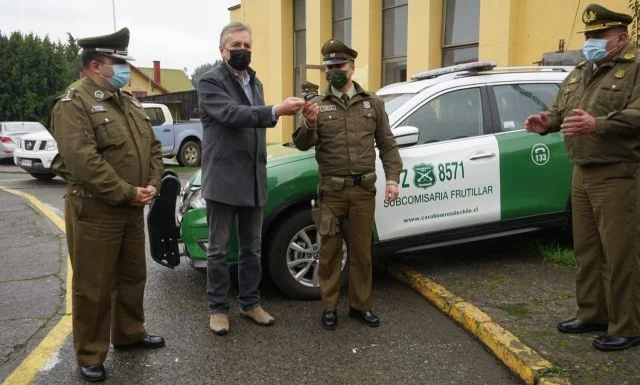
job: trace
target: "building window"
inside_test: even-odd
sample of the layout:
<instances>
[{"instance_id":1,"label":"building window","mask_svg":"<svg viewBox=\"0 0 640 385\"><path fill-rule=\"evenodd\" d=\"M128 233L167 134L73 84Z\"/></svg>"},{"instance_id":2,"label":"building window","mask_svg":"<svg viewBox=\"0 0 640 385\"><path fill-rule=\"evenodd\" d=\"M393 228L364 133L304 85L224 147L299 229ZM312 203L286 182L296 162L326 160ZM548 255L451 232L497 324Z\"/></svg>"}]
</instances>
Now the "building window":
<instances>
[{"instance_id":1,"label":"building window","mask_svg":"<svg viewBox=\"0 0 640 385\"><path fill-rule=\"evenodd\" d=\"M384 86L385 85L406 80L407 58L407 35L408 13L408 0L383 0L383 52L382 65L383 77L382 81Z\"/></svg>"},{"instance_id":2,"label":"building window","mask_svg":"<svg viewBox=\"0 0 640 385\"><path fill-rule=\"evenodd\" d=\"M332 37L343 42L348 46L351 46L351 16L352 18L351 0L333 0L332 7Z\"/></svg>"},{"instance_id":3,"label":"building window","mask_svg":"<svg viewBox=\"0 0 640 385\"><path fill-rule=\"evenodd\" d=\"M443 66L447 66L464 63L478 61L479 25L480 0L445 0L444 14L443 53Z\"/></svg>"},{"instance_id":4,"label":"building window","mask_svg":"<svg viewBox=\"0 0 640 385\"><path fill-rule=\"evenodd\" d=\"M133 91L132 94L135 98L142 98L147 96L147 92L145 91Z\"/></svg>"},{"instance_id":5,"label":"building window","mask_svg":"<svg viewBox=\"0 0 640 385\"><path fill-rule=\"evenodd\" d=\"M293 95L299 95L301 92L300 84L304 81L305 73L304 75L306 60L306 9L305 0L294 0L294 91Z\"/></svg>"}]
</instances>

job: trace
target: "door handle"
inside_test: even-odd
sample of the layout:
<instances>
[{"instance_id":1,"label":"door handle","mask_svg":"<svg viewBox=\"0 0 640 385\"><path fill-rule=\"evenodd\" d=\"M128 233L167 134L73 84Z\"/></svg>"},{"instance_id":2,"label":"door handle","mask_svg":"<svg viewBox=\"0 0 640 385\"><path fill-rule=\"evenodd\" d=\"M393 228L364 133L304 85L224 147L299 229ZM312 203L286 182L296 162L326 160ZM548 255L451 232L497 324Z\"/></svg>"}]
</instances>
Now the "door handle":
<instances>
[{"instance_id":1,"label":"door handle","mask_svg":"<svg viewBox=\"0 0 640 385\"><path fill-rule=\"evenodd\" d=\"M470 156L470 160L490 159L491 158L495 157L497 155L493 152L487 151L479 151Z\"/></svg>"},{"instance_id":2,"label":"door handle","mask_svg":"<svg viewBox=\"0 0 640 385\"><path fill-rule=\"evenodd\" d=\"M166 129L161 130L164 132L169 132L172 130L170 128L166 128Z\"/></svg>"}]
</instances>

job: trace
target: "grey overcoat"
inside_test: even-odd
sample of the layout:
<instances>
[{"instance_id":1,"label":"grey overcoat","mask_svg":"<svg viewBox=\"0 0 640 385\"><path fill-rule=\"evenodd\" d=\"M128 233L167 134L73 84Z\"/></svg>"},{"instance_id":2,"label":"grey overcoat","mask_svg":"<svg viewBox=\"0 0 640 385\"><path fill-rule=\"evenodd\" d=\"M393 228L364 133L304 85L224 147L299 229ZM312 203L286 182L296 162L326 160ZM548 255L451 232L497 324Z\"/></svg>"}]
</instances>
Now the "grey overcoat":
<instances>
[{"instance_id":1,"label":"grey overcoat","mask_svg":"<svg viewBox=\"0 0 640 385\"><path fill-rule=\"evenodd\" d=\"M219 62L198 81L197 90L203 128L202 159L202 174L203 198L231 205L242 206L261 207L265 204L267 196L266 157L266 128L276 125L272 115L272 106L264 106L263 86L253 70L249 69L250 83L255 101L252 106L235 75L225 63Z\"/></svg>"}]
</instances>

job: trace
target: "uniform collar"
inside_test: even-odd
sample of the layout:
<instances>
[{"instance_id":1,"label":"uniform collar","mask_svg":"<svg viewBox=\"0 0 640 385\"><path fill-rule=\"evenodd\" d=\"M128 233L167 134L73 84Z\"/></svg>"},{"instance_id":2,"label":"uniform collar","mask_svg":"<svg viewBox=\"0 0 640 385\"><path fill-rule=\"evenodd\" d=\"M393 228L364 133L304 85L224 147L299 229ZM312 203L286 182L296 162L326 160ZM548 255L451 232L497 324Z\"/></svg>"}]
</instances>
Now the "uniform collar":
<instances>
[{"instance_id":1,"label":"uniform collar","mask_svg":"<svg viewBox=\"0 0 640 385\"><path fill-rule=\"evenodd\" d=\"M106 100L117 95L118 92L114 93L104 89L91 79L90 77L86 76L83 80L81 86L83 88L93 97L97 100L100 101Z\"/></svg>"},{"instance_id":2,"label":"uniform collar","mask_svg":"<svg viewBox=\"0 0 640 385\"><path fill-rule=\"evenodd\" d=\"M627 43L623 49L610 61L615 62L632 62L636 60L638 53L637 51L630 42L627 42Z\"/></svg>"},{"instance_id":3,"label":"uniform collar","mask_svg":"<svg viewBox=\"0 0 640 385\"><path fill-rule=\"evenodd\" d=\"M353 82L353 86L350 90L346 91L350 98L352 98L357 95L362 94L367 97L370 94L362 88L356 81L351 81ZM323 100L325 100L331 96L336 96L334 97L340 98L342 94L339 90L335 89L333 86L328 86L325 91L323 95ZM334 89L336 90L334 94Z\"/></svg>"}]
</instances>

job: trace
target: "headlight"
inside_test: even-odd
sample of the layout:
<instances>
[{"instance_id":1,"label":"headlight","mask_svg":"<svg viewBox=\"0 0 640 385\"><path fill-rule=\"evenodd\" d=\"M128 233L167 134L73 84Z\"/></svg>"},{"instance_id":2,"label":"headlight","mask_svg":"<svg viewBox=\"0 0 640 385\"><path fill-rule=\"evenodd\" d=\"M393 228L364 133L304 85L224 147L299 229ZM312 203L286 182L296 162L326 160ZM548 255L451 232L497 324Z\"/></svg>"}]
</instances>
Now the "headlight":
<instances>
[{"instance_id":1,"label":"headlight","mask_svg":"<svg viewBox=\"0 0 640 385\"><path fill-rule=\"evenodd\" d=\"M199 188L195 193L189 202L192 207L196 209L201 208L205 208L206 206L206 202L204 198L202 196L202 188Z\"/></svg>"},{"instance_id":2,"label":"headlight","mask_svg":"<svg viewBox=\"0 0 640 385\"><path fill-rule=\"evenodd\" d=\"M45 149L47 151L56 151L57 149L57 144L56 142L52 140L53 141L47 141L47 143Z\"/></svg>"}]
</instances>

